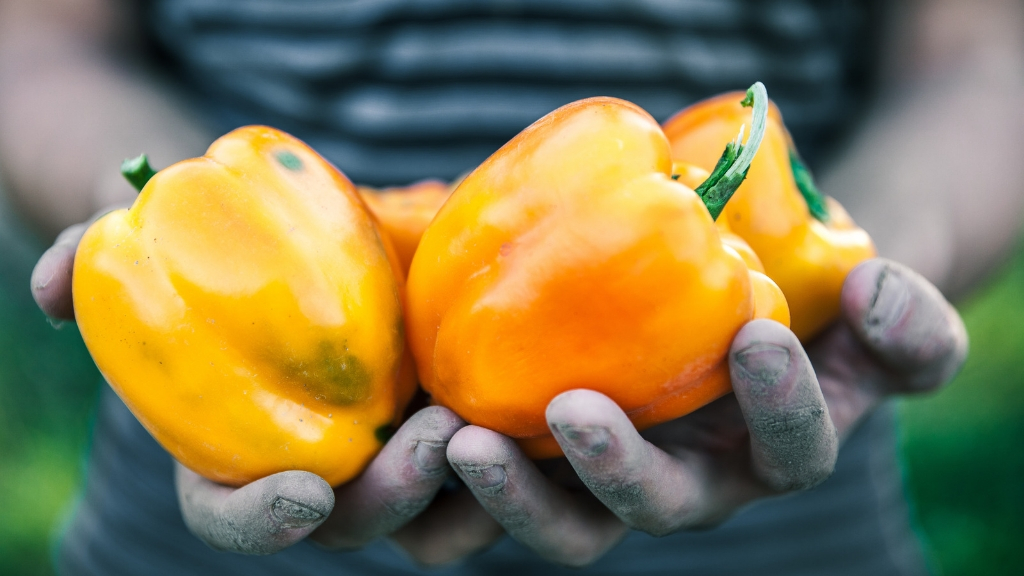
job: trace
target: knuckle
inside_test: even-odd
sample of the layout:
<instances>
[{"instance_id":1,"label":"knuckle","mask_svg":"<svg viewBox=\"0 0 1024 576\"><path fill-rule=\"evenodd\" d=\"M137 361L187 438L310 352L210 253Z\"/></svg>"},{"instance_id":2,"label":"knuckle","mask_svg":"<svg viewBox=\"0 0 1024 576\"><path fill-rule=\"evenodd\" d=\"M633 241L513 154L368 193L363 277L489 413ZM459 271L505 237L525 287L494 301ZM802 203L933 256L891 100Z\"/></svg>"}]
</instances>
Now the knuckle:
<instances>
[{"instance_id":1,"label":"knuckle","mask_svg":"<svg viewBox=\"0 0 1024 576\"><path fill-rule=\"evenodd\" d=\"M403 520L416 516L430 504L433 494L428 495L400 495L384 496L379 499L380 506L384 513L392 517L397 520Z\"/></svg>"},{"instance_id":2,"label":"knuckle","mask_svg":"<svg viewBox=\"0 0 1024 576\"><path fill-rule=\"evenodd\" d=\"M827 417L825 406L820 405L804 406L784 412L774 412L751 418L749 424L758 439L765 444L773 451L783 450L787 451L795 444L803 444L801 441L814 440Z\"/></svg>"},{"instance_id":3,"label":"knuckle","mask_svg":"<svg viewBox=\"0 0 1024 576\"><path fill-rule=\"evenodd\" d=\"M685 503L672 509L653 505L647 492L639 483L631 482L601 486L595 493L628 527L655 536L663 536L677 531L683 523L683 519L693 517L694 509Z\"/></svg>"},{"instance_id":4,"label":"knuckle","mask_svg":"<svg viewBox=\"0 0 1024 576\"><path fill-rule=\"evenodd\" d=\"M638 530L657 537L663 536L676 532L699 515L696 502L684 499L671 505L660 505L652 501L651 493L638 481L618 479L601 483L586 482L591 491L631 529Z\"/></svg>"},{"instance_id":5,"label":"knuckle","mask_svg":"<svg viewBox=\"0 0 1024 576\"><path fill-rule=\"evenodd\" d=\"M499 503L491 502L487 510L497 522L501 524L508 533L515 535L530 535L538 532L544 527L538 525L537 521L531 514L521 507L504 503Z\"/></svg>"},{"instance_id":6,"label":"knuckle","mask_svg":"<svg viewBox=\"0 0 1024 576\"><path fill-rule=\"evenodd\" d=\"M620 481L586 482L590 489L599 499L621 516L628 517L647 510L648 499L645 489L636 481Z\"/></svg>"},{"instance_id":7,"label":"knuckle","mask_svg":"<svg viewBox=\"0 0 1024 576\"><path fill-rule=\"evenodd\" d=\"M750 425L760 449L759 459L759 476L772 489L779 492L785 492L808 489L826 480L834 471L838 442L836 430L830 423L826 408L821 405L812 405L785 412L752 419Z\"/></svg>"},{"instance_id":8,"label":"knuckle","mask_svg":"<svg viewBox=\"0 0 1024 576\"><path fill-rule=\"evenodd\" d=\"M780 492L787 492L807 490L820 484L829 478L834 471L834 460L821 459L821 460L795 467L777 471L763 475L764 479L773 490Z\"/></svg>"}]
</instances>

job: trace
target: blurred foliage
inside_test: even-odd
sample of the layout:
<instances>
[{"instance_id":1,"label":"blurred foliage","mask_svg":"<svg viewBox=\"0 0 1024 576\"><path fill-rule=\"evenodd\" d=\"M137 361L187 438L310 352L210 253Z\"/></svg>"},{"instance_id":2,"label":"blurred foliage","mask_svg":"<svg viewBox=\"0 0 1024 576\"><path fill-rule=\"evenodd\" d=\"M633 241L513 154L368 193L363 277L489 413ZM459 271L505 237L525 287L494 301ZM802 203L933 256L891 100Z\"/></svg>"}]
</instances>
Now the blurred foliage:
<instances>
[{"instance_id":1,"label":"blurred foliage","mask_svg":"<svg viewBox=\"0 0 1024 576\"><path fill-rule=\"evenodd\" d=\"M971 353L963 371L950 386L929 398L902 401L902 441L909 491L913 496L919 527L937 565L946 576L977 574L1024 574L1024 467L1024 325L1024 245L996 281L960 306L971 338Z\"/></svg>"},{"instance_id":2,"label":"blurred foliage","mask_svg":"<svg viewBox=\"0 0 1024 576\"><path fill-rule=\"evenodd\" d=\"M82 474L86 440L100 378L72 322L55 328L34 305L29 289L29 277L33 264L42 251L42 242L27 240L33 237L9 217L10 210L0 205L0 493L4 498L0 513L0 574L34 575L51 573L49 558L54 529L70 511Z\"/></svg>"},{"instance_id":3,"label":"blurred foliage","mask_svg":"<svg viewBox=\"0 0 1024 576\"><path fill-rule=\"evenodd\" d=\"M972 340L972 354L962 374L946 389L932 397L902 401L903 425L902 441L908 480L922 534L941 573L950 576L973 574L1024 574L1024 458L1024 372L1017 363L1024 354L1024 254L1023 248L995 282L962 307ZM70 513L81 480L89 425L100 379L72 323L54 328L34 306L28 288L29 273L43 246L28 239L31 235L4 215L10 212L0 205L0 461L0 493L5 497L0 512L0 574L49 574L52 543L62 521Z\"/></svg>"}]
</instances>

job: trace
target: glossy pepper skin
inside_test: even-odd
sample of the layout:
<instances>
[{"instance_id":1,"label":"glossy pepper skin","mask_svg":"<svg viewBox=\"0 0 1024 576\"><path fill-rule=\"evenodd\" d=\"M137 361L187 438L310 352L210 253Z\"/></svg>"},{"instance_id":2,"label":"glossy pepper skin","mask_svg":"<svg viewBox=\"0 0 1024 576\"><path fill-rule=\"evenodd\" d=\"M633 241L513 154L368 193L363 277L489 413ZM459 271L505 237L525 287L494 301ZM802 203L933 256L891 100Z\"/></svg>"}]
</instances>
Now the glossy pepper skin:
<instances>
[{"instance_id":1,"label":"glossy pepper skin","mask_svg":"<svg viewBox=\"0 0 1024 576\"><path fill-rule=\"evenodd\" d=\"M421 236L437 212L451 194L453 186L438 180L425 180L406 187L395 187L378 190L366 187L359 187L359 192L364 201L376 218L384 232L391 238L403 271L407 273Z\"/></svg>"},{"instance_id":2,"label":"glossy pepper skin","mask_svg":"<svg viewBox=\"0 0 1024 576\"><path fill-rule=\"evenodd\" d=\"M725 355L736 332L752 318L774 316L784 321L785 302L779 290L767 277L749 269L738 253L724 246L708 210L693 190L673 179L669 144L657 123L637 105L611 98L593 98L566 105L533 124L495 153L460 184L424 233L410 270L407 326L422 385L439 404L449 407L471 423L517 438L530 456L540 458L561 454L545 423L545 407L558 393L577 388L595 389L614 398L640 428L679 417L731 391ZM756 291L766 294L756 306Z\"/></svg>"},{"instance_id":3,"label":"glossy pepper skin","mask_svg":"<svg viewBox=\"0 0 1024 576\"><path fill-rule=\"evenodd\" d=\"M721 242L726 249L734 251L744 262L750 271L755 300L755 309L760 317L773 319L788 326L790 322L789 306L784 298L779 298L780 288L766 276L764 267L758 256L743 239L733 232L724 218L720 217L715 222ZM692 189L696 189L710 177L709 172L697 166L679 161L674 161L672 171L672 178Z\"/></svg>"},{"instance_id":4,"label":"glossy pepper skin","mask_svg":"<svg viewBox=\"0 0 1024 576\"><path fill-rule=\"evenodd\" d=\"M792 316L792 330L804 342L811 340L838 317L840 310L840 294L846 275L859 263L876 255L870 236L855 224L838 202L819 193L799 158L777 108L772 104L761 148L752 164L747 178L728 203L719 220L749 244L760 259L768 276L776 282L786 296ZM673 158L710 170L718 159L718 150L734 137L741 125L750 122L750 110L742 106L743 92L725 94L703 101L681 111L664 124L664 130L671 144Z\"/></svg>"},{"instance_id":5,"label":"glossy pepper skin","mask_svg":"<svg viewBox=\"0 0 1024 576\"><path fill-rule=\"evenodd\" d=\"M403 277L391 248L353 186L340 172L297 139L269 127L251 126L232 131L212 144L204 157L186 160L164 169L150 179L131 208L108 214L89 227L76 253L73 281L74 308L83 338L101 372L148 431L182 464L206 477L225 484L240 485L282 470L312 471L336 486L357 475L382 446L384 431L396 421L415 389L411 364L403 366L404 342L402 319Z\"/></svg>"}]
</instances>

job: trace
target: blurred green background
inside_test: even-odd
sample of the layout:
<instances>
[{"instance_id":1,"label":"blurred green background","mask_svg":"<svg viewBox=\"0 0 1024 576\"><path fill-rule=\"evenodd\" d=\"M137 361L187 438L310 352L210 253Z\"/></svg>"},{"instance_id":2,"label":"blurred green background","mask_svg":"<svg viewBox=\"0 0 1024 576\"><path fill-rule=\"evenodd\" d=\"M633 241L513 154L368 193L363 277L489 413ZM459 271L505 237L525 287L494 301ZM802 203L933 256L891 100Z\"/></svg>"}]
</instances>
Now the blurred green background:
<instances>
[{"instance_id":1,"label":"blurred green background","mask_svg":"<svg viewBox=\"0 0 1024 576\"><path fill-rule=\"evenodd\" d=\"M961 305L972 340L972 353L962 374L947 388L932 397L902 401L902 444L909 486L920 531L941 574L1024 574L1024 371L1019 363L1024 358L1024 247L990 284ZM49 574L52 537L72 507L81 481L93 407L100 379L72 323L53 327L33 305L28 288L29 273L44 245L10 217L10 209L0 205L0 496L0 574Z\"/></svg>"}]
</instances>

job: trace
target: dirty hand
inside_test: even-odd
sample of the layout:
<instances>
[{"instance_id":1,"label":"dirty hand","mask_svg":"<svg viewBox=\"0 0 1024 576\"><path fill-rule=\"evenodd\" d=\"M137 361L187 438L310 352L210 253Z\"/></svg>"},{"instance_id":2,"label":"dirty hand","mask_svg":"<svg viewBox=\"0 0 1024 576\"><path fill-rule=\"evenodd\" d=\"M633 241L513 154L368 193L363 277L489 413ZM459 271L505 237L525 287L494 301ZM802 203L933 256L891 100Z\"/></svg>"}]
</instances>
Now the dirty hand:
<instances>
[{"instance_id":1,"label":"dirty hand","mask_svg":"<svg viewBox=\"0 0 1024 576\"><path fill-rule=\"evenodd\" d=\"M889 261L874 258L850 272L842 292L842 320L804 349L790 330L768 319L749 322L734 339L729 357L734 393L684 417L638 434L624 412L606 396L589 390L573 390L557 396L547 407L547 422L582 485L575 491L553 480L522 454L513 440L481 427L467 426L455 433L448 446L448 459L483 507L515 538L548 560L567 565L589 565L615 544L629 528L657 535L719 523L748 502L761 497L809 488L825 480L832 473L839 445L859 420L889 395L932 390L949 380L966 358L967 338L961 319L937 289L911 270Z\"/></svg>"}]
</instances>

